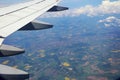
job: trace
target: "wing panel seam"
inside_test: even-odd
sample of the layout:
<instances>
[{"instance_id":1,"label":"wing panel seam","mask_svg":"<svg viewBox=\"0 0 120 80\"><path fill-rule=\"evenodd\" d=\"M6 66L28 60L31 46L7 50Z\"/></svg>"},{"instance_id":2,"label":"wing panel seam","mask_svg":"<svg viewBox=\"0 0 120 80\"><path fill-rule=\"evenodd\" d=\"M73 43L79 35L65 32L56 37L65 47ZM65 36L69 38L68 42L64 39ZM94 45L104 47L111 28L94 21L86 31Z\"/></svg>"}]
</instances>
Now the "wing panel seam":
<instances>
[{"instance_id":1,"label":"wing panel seam","mask_svg":"<svg viewBox=\"0 0 120 80\"><path fill-rule=\"evenodd\" d=\"M46 0L42 0L42 1L36 3L22 8L9 12L4 14L0 15L0 17L13 13L23 9L27 8L31 6L42 2Z\"/></svg>"},{"instance_id":2,"label":"wing panel seam","mask_svg":"<svg viewBox=\"0 0 120 80\"><path fill-rule=\"evenodd\" d=\"M56 4L54 3L49 4L51 5L46 6L43 8L39 10L34 12L34 13L29 14L29 15L17 20L17 21L14 22L0 28L0 29L4 29L6 27L19 21L25 18L25 17L29 17L29 16L42 10L45 8L46 8L52 5L52 4Z\"/></svg>"}]
</instances>

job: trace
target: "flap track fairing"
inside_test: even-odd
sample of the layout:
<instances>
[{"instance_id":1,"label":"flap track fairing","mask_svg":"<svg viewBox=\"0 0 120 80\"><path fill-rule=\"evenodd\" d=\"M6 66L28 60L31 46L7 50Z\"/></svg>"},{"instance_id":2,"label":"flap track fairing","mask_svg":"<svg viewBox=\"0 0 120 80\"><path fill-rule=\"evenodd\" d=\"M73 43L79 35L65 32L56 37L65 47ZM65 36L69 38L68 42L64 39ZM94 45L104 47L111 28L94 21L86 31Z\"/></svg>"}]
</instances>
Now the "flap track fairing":
<instances>
[{"instance_id":1,"label":"flap track fairing","mask_svg":"<svg viewBox=\"0 0 120 80\"><path fill-rule=\"evenodd\" d=\"M0 64L0 80L24 80L29 78L29 74L27 72L17 69L4 65Z\"/></svg>"},{"instance_id":2,"label":"flap track fairing","mask_svg":"<svg viewBox=\"0 0 120 80\"><path fill-rule=\"evenodd\" d=\"M56 6L52 7L52 8L48 10L48 12L52 12L61 11L68 10L68 7Z\"/></svg>"},{"instance_id":3,"label":"flap track fairing","mask_svg":"<svg viewBox=\"0 0 120 80\"><path fill-rule=\"evenodd\" d=\"M39 30L51 28L54 26L50 24L49 23L36 21L33 21L29 23L20 29L18 30L20 31L33 30Z\"/></svg>"},{"instance_id":4,"label":"flap track fairing","mask_svg":"<svg viewBox=\"0 0 120 80\"><path fill-rule=\"evenodd\" d=\"M4 57L16 55L26 52L24 50L13 46L2 44L0 47L0 57Z\"/></svg>"}]
</instances>

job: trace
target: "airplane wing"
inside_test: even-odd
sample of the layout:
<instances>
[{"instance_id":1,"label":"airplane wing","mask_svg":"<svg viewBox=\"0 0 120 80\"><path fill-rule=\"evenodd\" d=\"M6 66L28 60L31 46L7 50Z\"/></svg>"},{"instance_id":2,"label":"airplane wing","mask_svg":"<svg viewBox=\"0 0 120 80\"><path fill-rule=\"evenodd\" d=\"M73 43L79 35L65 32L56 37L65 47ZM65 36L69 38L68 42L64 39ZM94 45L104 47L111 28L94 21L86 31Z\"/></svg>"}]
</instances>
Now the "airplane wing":
<instances>
[{"instance_id":1,"label":"airplane wing","mask_svg":"<svg viewBox=\"0 0 120 80\"><path fill-rule=\"evenodd\" d=\"M41 15L46 12L51 12L67 10L69 8L65 7L57 6L57 5L59 1L60 0L32 0L28 2L27 2L14 5L8 6L9 7L0 8L0 57L4 57L9 56L16 55L24 52L24 50L19 48L8 45L2 44L5 38L11 34L16 31L18 31L25 30L23 31L30 30L39 30L44 29L51 28L53 25L43 22L37 21L33 21L33 20ZM29 77L29 74L23 71L9 67L4 65L0 65L0 80L2 79L7 80L21 80L25 79ZM15 72L13 71L17 71L17 73Z\"/></svg>"},{"instance_id":2,"label":"airplane wing","mask_svg":"<svg viewBox=\"0 0 120 80\"><path fill-rule=\"evenodd\" d=\"M37 21L33 21L33 20L41 15L46 12L49 12L60 11L68 9L69 8L58 6L56 6L59 1L60 0L32 0L30 1L25 3L21 3L16 5L13 5L8 7L0 8L0 56L5 56L14 55L15 53L17 54L25 52L23 51L25 50L21 49L11 46L2 44L5 38L14 32L20 30L38 30L42 29L51 28L53 25L46 23ZM3 54L6 53L8 54Z\"/></svg>"},{"instance_id":3,"label":"airplane wing","mask_svg":"<svg viewBox=\"0 0 120 80\"><path fill-rule=\"evenodd\" d=\"M9 7L1 8L0 11L0 45L4 39L3 38L7 37L7 36L16 31L27 24L32 21L39 16L50 9L51 8L58 3L58 0L32 0L32 1L16 5L14 5Z\"/></svg>"}]
</instances>

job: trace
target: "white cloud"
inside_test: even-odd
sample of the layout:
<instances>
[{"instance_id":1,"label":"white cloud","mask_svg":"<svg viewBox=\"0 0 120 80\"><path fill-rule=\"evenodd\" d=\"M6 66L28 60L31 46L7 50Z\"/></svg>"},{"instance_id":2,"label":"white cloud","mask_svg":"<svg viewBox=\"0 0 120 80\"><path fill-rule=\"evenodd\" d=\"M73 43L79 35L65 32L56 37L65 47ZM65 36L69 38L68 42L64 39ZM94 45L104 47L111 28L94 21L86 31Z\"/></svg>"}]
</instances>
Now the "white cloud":
<instances>
[{"instance_id":1,"label":"white cloud","mask_svg":"<svg viewBox=\"0 0 120 80\"><path fill-rule=\"evenodd\" d=\"M113 16L111 16L107 18L99 21L100 23L103 22L108 22L108 23L116 21L117 22L119 22L120 19L117 18Z\"/></svg>"},{"instance_id":2,"label":"white cloud","mask_svg":"<svg viewBox=\"0 0 120 80\"><path fill-rule=\"evenodd\" d=\"M50 13L46 15L41 16L44 17L55 17L70 16L78 16L82 14L84 14L88 16L95 16L109 14L120 14L120 0L116 0L111 2L110 0L103 0L105 1L101 1L103 2L99 5L95 7L91 5L86 5L86 6L75 9L70 10L62 12L52 13L53 14Z\"/></svg>"},{"instance_id":3,"label":"white cloud","mask_svg":"<svg viewBox=\"0 0 120 80\"><path fill-rule=\"evenodd\" d=\"M107 18L102 20L99 20L99 23L102 23L106 26L104 27L116 26L120 27L120 19L113 16L111 16Z\"/></svg>"}]
</instances>

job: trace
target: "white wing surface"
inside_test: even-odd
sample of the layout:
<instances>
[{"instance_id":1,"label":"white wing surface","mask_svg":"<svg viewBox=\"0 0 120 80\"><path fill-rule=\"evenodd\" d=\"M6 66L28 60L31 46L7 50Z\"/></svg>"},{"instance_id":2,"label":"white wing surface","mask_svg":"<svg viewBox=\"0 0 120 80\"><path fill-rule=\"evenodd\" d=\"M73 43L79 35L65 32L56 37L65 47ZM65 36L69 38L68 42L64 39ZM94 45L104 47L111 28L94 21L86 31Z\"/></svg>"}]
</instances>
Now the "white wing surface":
<instances>
[{"instance_id":1,"label":"white wing surface","mask_svg":"<svg viewBox=\"0 0 120 80\"><path fill-rule=\"evenodd\" d=\"M9 35L18 30L22 27L24 26L35 19L36 18L41 15L45 12L47 11L58 3L58 0L32 0L30 1L25 3L21 3L16 5L13 5L8 7L2 8L0 8L0 45L1 45L5 37L9 36Z\"/></svg>"}]
</instances>

